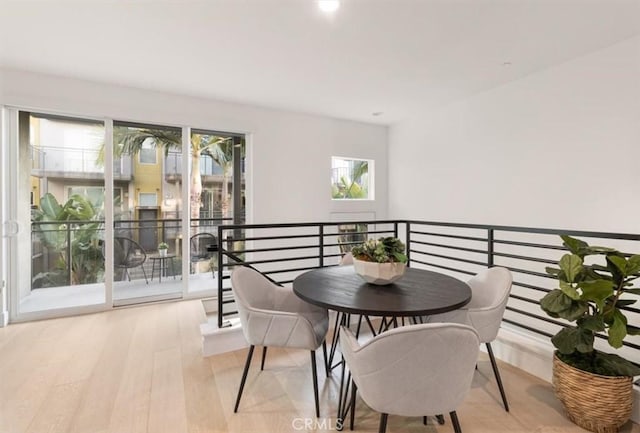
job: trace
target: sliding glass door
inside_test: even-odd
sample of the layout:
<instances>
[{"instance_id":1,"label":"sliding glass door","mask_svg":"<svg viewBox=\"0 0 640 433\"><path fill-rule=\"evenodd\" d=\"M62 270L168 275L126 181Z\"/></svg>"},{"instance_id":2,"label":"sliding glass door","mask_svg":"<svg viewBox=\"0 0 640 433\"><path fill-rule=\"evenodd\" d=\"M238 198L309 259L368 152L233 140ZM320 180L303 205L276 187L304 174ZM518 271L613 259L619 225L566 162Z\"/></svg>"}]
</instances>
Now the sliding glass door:
<instances>
[{"instance_id":1,"label":"sliding glass door","mask_svg":"<svg viewBox=\"0 0 640 433\"><path fill-rule=\"evenodd\" d=\"M217 286L217 228L219 224L244 223L244 169L245 141L242 135L167 126L82 118L12 110L15 172L11 185L15 217L21 227L10 247L12 284L12 314L13 318L48 317L47 312L70 313L135 303L181 298L185 296L212 296Z\"/></svg>"}]
</instances>

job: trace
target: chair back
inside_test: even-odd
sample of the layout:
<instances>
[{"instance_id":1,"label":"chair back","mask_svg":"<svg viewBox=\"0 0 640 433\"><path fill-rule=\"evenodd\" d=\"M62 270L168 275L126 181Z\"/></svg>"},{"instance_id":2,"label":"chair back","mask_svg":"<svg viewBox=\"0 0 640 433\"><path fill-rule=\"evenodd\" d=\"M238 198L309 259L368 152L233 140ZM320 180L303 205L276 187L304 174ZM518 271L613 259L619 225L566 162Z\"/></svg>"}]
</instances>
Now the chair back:
<instances>
[{"instance_id":1,"label":"chair back","mask_svg":"<svg viewBox=\"0 0 640 433\"><path fill-rule=\"evenodd\" d=\"M232 289L240 315L241 323L246 314L246 310L251 309L255 309L270 310L274 308L275 298L275 286L268 279L259 272L248 267L242 266L236 266L231 274Z\"/></svg>"},{"instance_id":2,"label":"chair back","mask_svg":"<svg viewBox=\"0 0 640 433\"><path fill-rule=\"evenodd\" d=\"M436 414L454 411L466 396L470 388L479 350L479 340L476 331L467 325L448 323L431 323L401 327L382 333L360 346L351 332L342 327L340 341L343 354L364 401L374 410L383 413L407 416L421 416L425 414Z\"/></svg>"},{"instance_id":3,"label":"chair back","mask_svg":"<svg viewBox=\"0 0 640 433\"><path fill-rule=\"evenodd\" d=\"M202 260L209 259L214 256L213 252L208 251L207 247L210 245L217 245L217 237L210 233L202 232L204 233L198 233L190 237L190 253L191 261L198 261Z\"/></svg>"},{"instance_id":4,"label":"chair back","mask_svg":"<svg viewBox=\"0 0 640 433\"><path fill-rule=\"evenodd\" d=\"M147 256L146 252L142 246L131 238L123 237L116 237L114 239L114 266L122 268L130 268L139 266L145 262Z\"/></svg>"},{"instance_id":5,"label":"chair back","mask_svg":"<svg viewBox=\"0 0 640 433\"><path fill-rule=\"evenodd\" d=\"M468 281L472 291L472 298L469 304L464 308L468 308L469 321L479 334L481 343L491 342L496 338L509 297L512 285L512 276L510 271L503 267L492 267L479 273Z\"/></svg>"}]
</instances>

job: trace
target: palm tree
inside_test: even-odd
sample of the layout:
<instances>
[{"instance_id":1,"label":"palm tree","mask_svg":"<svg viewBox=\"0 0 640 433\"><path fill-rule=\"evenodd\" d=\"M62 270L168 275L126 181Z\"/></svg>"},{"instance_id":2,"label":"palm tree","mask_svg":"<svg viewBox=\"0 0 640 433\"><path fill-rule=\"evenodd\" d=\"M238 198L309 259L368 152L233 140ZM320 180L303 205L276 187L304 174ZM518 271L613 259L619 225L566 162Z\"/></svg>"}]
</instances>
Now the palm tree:
<instances>
[{"instance_id":1,"label":"palm tree","mask_svg":"<svg viewBox=\"0 0 640 433\"><path fill-rule=\"evenodd\" d=\"M223 216L226 217L229 207L228 190L228 178L233 162L233 146L231 138L204 134L192 134L191 139L190 206L192 219L200 219L200 213L202 189L202 181L200 167L200 162L202 155L208 155L223 168L223 183L222 202ZM146 128L116 127L114 131L114 157L120 157L124 155L135 155L139 154L145 143L152 143L162 148L166 156L171 149L181 150L182 144L182 134L180 130L174 129Z\"/></svg>"}]
</instances>

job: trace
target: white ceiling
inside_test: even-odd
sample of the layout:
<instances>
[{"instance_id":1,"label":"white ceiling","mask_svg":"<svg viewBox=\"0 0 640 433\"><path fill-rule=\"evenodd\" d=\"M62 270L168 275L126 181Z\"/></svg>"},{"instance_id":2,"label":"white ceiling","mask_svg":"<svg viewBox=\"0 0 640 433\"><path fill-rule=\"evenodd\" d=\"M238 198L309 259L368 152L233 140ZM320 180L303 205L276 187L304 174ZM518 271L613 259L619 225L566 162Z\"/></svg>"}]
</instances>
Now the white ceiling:
<instances>
[{"instance_id":1,"label":"white ceiling","mask_svg":"<svg viewBox=\"0 0 640 433\"><path fill-rule=\"evenodd\" d=\"M432 109L640 34L640 0L342 0L340 9L332 17L319 12L315 0L212 0L204 1L100 0L66 1L0 0L0 65L22 69L171 92L391 125L418 110Z\"/></svg>"}]
</instances>

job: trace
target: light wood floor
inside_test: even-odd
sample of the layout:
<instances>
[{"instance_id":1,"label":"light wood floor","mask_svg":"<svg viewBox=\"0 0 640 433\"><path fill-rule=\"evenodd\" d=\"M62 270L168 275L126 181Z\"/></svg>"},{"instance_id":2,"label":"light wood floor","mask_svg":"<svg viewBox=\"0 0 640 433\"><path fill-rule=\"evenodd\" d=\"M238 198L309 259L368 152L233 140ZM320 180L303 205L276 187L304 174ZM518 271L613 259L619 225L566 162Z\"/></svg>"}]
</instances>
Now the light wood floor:
<instances>
[{"instance_id":1,"label":"light wood floor","mask_svg":"<svg viewBox=\"0 0 640 433\"><path fill-rule=\"evenodd\" d=\"M114 433L147 432L151 433L212 432L256 433L334 430L337 384L337 377L326 379L323 372L319 371L322 418L316 420L314 416L309 354L304 351L270 349L265 371L259 373L259 350L255 354L239 413L234 415L232 409L246 354L244 350L208 358L202 358L199 325L205 319L199 300L152 305L84 316L12 325L0 329L0 433ZM534 432L547 433L584 432L564 418L550 385L508 365L500 364L512 408L510 414L503 411L488 360L482 358L469 396L458 412L464 432L505 433ZM449 418L444 426L434 425L433 418L425 428L419 419L390 416L387 432L453 432ZM359 401L355 431L376 432L379 417ZM638 425L629 423L622 432L640 432Z\"/></svg>"}]
</instances>

